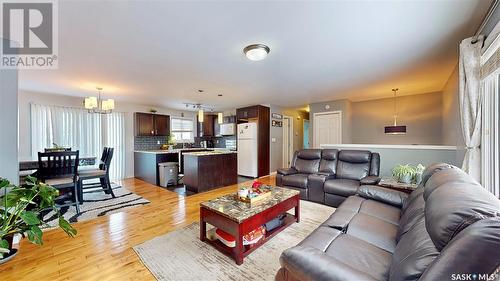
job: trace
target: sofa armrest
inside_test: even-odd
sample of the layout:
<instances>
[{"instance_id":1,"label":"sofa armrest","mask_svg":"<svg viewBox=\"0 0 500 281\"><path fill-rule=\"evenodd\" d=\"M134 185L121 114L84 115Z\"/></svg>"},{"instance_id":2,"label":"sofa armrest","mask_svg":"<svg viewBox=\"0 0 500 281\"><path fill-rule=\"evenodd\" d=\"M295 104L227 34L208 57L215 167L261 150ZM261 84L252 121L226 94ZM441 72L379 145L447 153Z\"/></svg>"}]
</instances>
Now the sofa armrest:
<instances>
[{"instance_id":1,"label":"sofa armrest","mask_svg":"<svg viewBox=\"0 0 500 281\"><path fill-rule=\"evenodd\" d=\"M407 194L399 191L386 188L374 185L361 185L358 189L357 194L360 196L368 199L372 199L378 201L398 207L402 207L403 202L408 196Z\"/></svg>"},{"instance_id":2,"label":"sofa armrest","mask_svg":"<svg viewBox=\"0 0 500 281\"><path fill-rule=\"evenodd\" d=\"M314 248L306 246L296 246L283 252L280 258L281 267L285 270L280 270L275 280L329 280L333 281L342 280L376 280L368 274L358 270L335 258L327 255L324 252Z\"/></svg>"},{"instance_id":3,"label":"sofa armrest","mask_svg":"<svg viewBox=\"0 0 500 281\"><path fill-rule=\"evenodd\" d=\"M285 176L288 175L290 175L298 173L298 171L294 168L281 168L277 170L277 173Z\"/></svg>"},{"instance_id":4,"label":"sofa armrest","mask_svg":"<svg viewBox=\"0 0 500 281\"><path fill-rule=\"evenodd\" d=\"M366 176L360 180L360 184L363 185L376 185L380 182L381 178L377 176Z\"/></svg>"}]
</instances>

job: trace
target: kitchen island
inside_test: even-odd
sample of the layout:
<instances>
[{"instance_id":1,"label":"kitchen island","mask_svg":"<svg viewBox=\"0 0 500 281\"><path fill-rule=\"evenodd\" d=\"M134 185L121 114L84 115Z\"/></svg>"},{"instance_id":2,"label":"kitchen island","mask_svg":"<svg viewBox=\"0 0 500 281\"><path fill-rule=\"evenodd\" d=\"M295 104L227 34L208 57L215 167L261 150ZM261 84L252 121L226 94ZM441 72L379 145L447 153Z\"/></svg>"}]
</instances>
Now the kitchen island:
<instances>
[{"instance_id":1,"label":"kitchen island","mask_svg":"<svg viewBox=\"0 0 500 281\"><path fill-rule=\"evenodd\" d=\"M184 153L184 184L187 190L198 193L237 183L237 153L230 151L206 151L204 152L190 152Z\"/></svg>"}]
</instances>

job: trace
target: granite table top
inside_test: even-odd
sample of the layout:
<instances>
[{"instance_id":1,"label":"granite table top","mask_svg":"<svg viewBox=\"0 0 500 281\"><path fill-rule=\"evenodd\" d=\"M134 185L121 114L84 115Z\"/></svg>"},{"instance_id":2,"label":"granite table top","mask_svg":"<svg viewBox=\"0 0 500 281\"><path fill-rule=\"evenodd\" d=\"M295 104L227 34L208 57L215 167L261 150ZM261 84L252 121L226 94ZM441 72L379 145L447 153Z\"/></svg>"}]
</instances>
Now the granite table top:
<instances>
[{"instance_id":1,"label":"granite table top","mask_svg":"<svg viewBox=\"0 0 500 281\"><path fill-rule=\"evenodd\" d=\"M279 187L273 187L271 195L259 202L252 204L240 201L236 199L236 193L229 194L212 200L200 203L201 206L220 214L230 219L239 223L288 199L299 194L299 191L291 189Z\"/></svg>"}]
</instances>

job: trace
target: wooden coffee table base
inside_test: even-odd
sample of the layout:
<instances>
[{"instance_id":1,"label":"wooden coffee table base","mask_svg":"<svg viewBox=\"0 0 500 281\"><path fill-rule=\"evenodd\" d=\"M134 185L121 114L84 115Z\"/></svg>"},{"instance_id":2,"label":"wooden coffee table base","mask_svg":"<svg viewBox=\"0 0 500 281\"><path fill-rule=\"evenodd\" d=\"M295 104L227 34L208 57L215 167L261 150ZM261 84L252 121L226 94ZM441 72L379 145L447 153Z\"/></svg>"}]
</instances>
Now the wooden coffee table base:
<instances>
[{"instance_id":1,"label":"wooden coffee table base","mask_svg":"<svg viewBox=\"0 0 500 281\"><path fill-rule=\"evenodd\" d=\"M239 266L242 264L245 257L291 224L300 220L300 196L296 195L241 222L234 221L222 215L202 206L200 209L200 240L210 244L223 253L233 258ZM243 245L243 236L282 214L286 214L282 226L269 232L258 242L252 245L246 246ZM218 240L209 240L206 236L206 225L207 223L230 234L237 239L235 248L228 247ZM285 213L293 207L296 213L293 215Z\"/></svg>"}]
</instances>

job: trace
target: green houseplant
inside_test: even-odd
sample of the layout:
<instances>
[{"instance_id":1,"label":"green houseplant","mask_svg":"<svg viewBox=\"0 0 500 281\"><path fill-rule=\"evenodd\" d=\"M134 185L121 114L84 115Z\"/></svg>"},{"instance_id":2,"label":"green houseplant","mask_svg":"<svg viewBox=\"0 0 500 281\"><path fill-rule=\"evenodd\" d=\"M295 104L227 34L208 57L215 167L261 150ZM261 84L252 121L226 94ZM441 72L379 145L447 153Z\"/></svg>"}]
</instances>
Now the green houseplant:
<instances>
[{"instance_id":1,"label":"green houseplant","mask_svg":"<svg viewBox=\"0 0 500 281\"><path fill-rule=\"evenodd\" d=\"M408 164L404 165L398 165L393 168L392 173L394 178L403 183L411 183L413 178L415 174L415 168Z\"/></svg>"},{"instance_id":2,"label":"green houseplant","mask_svg":"<svg viewBox=\"0 0 500 281\"><path fill-rule=\"evenodd\" d=\"M0 261L10 256L12 251L12 239L15 234L20 234L25 237L31 242L38 245L43 245L42 237L44 232L39 228L47 225L39 219L41 210L53 209L58 216L59 227L65 231L70 237L74 237L77 232L60 214L55 204L55 200L59 193L58 190L46 184L39 182L35 177L27 177L25 184L19 186L13 185L6 179L0 178Z\"/></svg>"},{"instance_id":3,"label":"green houseplant","mask_svg":"<svg viewBox=\"0 0 500 281\"><path fill-rule=\"evenodd\" d=\"M419 185L422 180L422 175L425 169L425 166L421 165L423 164L418 164L415 168L414 182Z\"/></svg>"},{"instance_id":4,"label":"green houseplant","mask_svg":"<svg viewBox=\"0 0 500 281\"><path fill-rule=\"evenodd\" d=\"M173 149L173 148L176 144L176 138L174 134L172 133L170 133L167 138L167 142L168 148L169 150Z\"/></svg>"}]
</instances>

